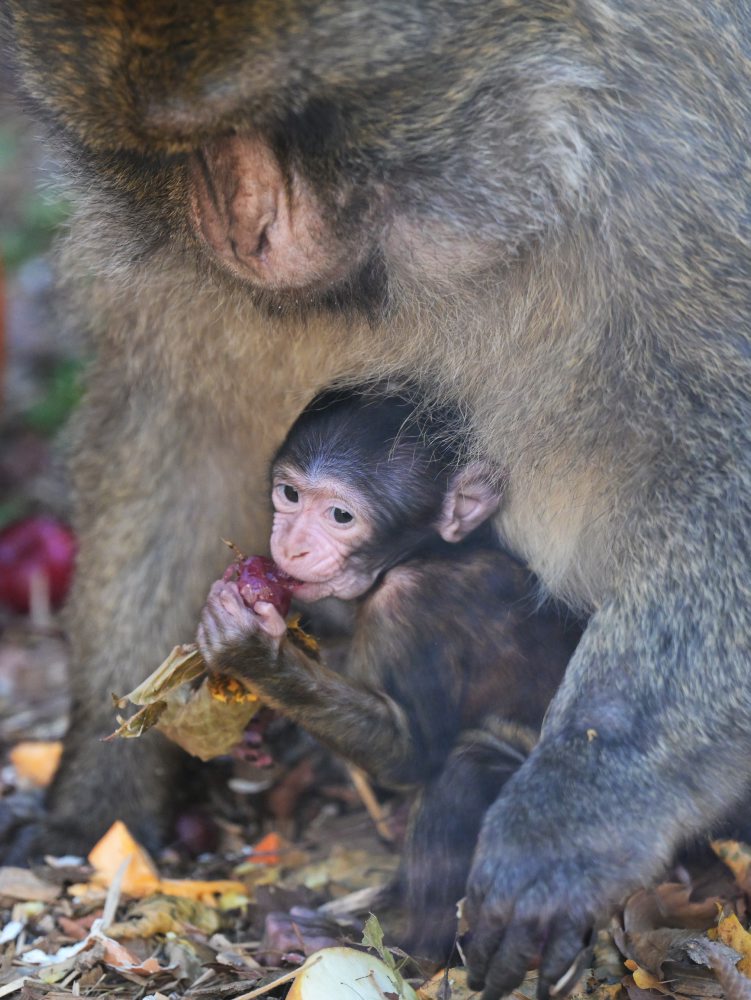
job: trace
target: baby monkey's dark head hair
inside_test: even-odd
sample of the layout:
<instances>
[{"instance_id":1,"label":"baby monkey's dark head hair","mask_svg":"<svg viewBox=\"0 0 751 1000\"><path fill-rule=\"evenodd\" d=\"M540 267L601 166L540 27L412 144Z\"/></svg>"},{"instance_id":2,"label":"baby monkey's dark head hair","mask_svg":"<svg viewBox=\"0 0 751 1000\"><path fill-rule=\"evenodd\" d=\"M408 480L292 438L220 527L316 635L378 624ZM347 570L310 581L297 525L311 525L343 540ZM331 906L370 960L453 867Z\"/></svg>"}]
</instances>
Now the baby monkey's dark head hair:
<instances>
[{"instance_id":1,"label":"baby monkey's dark head hair","mask_svg":"<svg viewBox=\"0 0 751 1000\"><path fill-rule=\"evenodd\" d=\"M397 388L378 382L355 388L336 388L323 391L308 404L290 430L273 463L274 471L293 468L316 480L340 483L343 490L353 491L366 504L368 520L374 526L367 543L358 550L358 557L368 559L377 554L386 567L439 535L450 541L459 541L477 525L450 538L440 529L455 506L452 493L462 489L462 476L471 466L473 482L479 478L477 463L470 463L471 434L458 406L429 404L415 386L402 384ZM485 489L497 492L488 469L483 471Z\"/></svg>"}]
</instances>

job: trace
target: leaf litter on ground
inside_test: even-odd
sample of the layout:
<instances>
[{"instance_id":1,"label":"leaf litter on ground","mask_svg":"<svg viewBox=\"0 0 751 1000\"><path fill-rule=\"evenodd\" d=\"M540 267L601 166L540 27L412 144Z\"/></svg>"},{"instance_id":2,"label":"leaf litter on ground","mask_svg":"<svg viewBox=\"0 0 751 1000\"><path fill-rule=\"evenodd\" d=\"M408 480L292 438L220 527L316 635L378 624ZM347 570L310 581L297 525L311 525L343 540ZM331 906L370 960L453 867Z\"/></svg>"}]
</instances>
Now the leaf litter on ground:
<instances>
[{"instance_id":1,"label":"leaf litter on ground","mask_svg":"<svg viewBox=\"0 0 751 1000\"><path fill-rule=\"evenodd\" d=\"M284 996L298 984L291 1000L335 1000L336 994L322 984L329 966L340 976L342 966L334 956L314 968L312 959L333 947L362 956L364 946L389 974L395 996L433 1000L468 1000L473 996L459 965L430 977L395 948L399 938L386 935L380 920L363 912L379 897L369 890L384 885L395 868L396 854L370 831L368 846L348 846L346 827L340 841L321 830L326 849L317 852L294 845L272 831L241 857L214 858L213 869L225 878L168 878L120 822L91 851L86 866L71 859L27 869L0 868L0 903L4 920L0 935L0 996L49 997L82 993L99 998L110 995L137 1000L146 992L176 997ZM677 869L679 878L632 894L612 926L612 936L601 933L592 963L577 987L576 996L599 1000L647 1000L651 998L751 1000L751 933L748 928L748 899L751 847L728 841L712 845L720 861L691 878L685 869ZM514 995L517 1000L531 1000L536 991L536 974L532 971ZM294 971L317 968L316 974L295 979ZM360 920L346 909L349 899L362 915ZM358 967L361 957L343 958Z\"/></svg>"},{"instance_id":2,"label":"leaf litter on ground","mask_svg":"<svg viewBox=\"0 0 751 1000\"><path fill-rule=\"evenodd\" d=\"M23 1000L57 1000L74 995L132 1000L153 996L236 1000L240 996L285 997L301 965L324 948L347 946L362 954L362 934L368 912L375 908L388 945L400 944L393 920L379 909L379 890L394 872L398 854L378 838L368 817L348 803L344 814L329 817L325 811L301 824L303 843L290 842L276 832L257 840L254 851L244 846L241 826L223 841L242 846L190 860L167 853L156 862L122 829L110 833L110 847L92 851L90 859L51 859L32 870L0 868L0 997L17 995ZM749 912L751 848L730 840L712 844L719 859L713 869L678 873L678 877L631 896L608 934L601 934L592 963L577 986L576 997L592 1000L708 999L751 1000ZM372 923L367 933L370 953L396 971L421 1000L468 1000L472 995L459 961L429 978L430 967L405 964L398 948L385 948L393 966L378 952L386 946ZM53 765L45 761L46 749L31 747L31 760L39 754L41 779L31 771L23 780L42 786L53 768L59 730L50 729L45 710L34 733L50 743ZM125 853L131 857L122 873L116 907L107 925L102 922L103 910ZM516 1000L533 1000L537 976L532 971L514 994ZM172 676L176 688L204 683L199 671L191 680L178 672ZM5 730L23 736L24 724L17 715ZM221 712L216 718L227 720L225 703L213 696ZM152 693L159 701L170 692L158 687ZM46 957L35 965L35 951Z\"/></svg>"},{"instance_id":3,"label":"leaf litter on ground","mask_svg":"<svg viewBox=\"0 0 751 1000\"><path fill-rule=\"evenodd\" d=\"M384 967L397 996L430 1000L468 1000L472 995L461 967L441 970L430 979L394 949L379 920L370 916L357 932L355 922L325 916L325 902L359 894L393 870L396 856L374 838L372 848L350 850L335 841L324 856L315 858L274 834L258 843L258 856L227 859L224 880L164 878L153 860L119 823L91 852L87 868L40 866L33 870L0 868L0 902L4 919L0 940L0 996L49 997L84 992L93 998L111 995L136 1000L146 993L175 997L285 996L294 980L298 984L291 1000L336 1000L323 975L330 964L337 976L343 967L331 956L314 976L293 979L293 972L335 945L358 969L363 948ZM735 864L732 873L720 862L714 878L703 877L701 892L683 870L681 881L666 882L633 894L614 923L612 938L601 934L594 960L578 986L576 996L599 1000L648 1000L652 998L751 1000L751 934L748 929L747 866ZM288 905L282 912L253 912L265 890L282 893L287 904L297 888L307 894L317 894L318 907ZM533 971L514 995L519 1000L534 997L537 976ZM750 848L724 845L725 857L751 858ZM87 880L61 880L61 870L73 877L86 871ZM621 968L612 940L627 963ZM232 906L223 909L222 900L229 892ZM169 890L182 885L182 895Z\"/></svg>"}]
</instances>

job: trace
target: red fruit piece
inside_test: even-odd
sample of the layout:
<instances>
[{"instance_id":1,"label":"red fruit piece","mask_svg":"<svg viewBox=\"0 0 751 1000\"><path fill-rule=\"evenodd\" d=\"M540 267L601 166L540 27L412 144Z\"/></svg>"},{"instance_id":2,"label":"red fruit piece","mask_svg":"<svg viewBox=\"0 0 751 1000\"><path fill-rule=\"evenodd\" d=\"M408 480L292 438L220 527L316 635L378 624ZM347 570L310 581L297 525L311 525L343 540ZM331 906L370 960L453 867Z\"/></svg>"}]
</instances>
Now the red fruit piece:
<instances>
[{"instance_id":1,"label":"red fruit piece","mask_svg":"<svg viewBox=\"0 0 751 1000\"><path fill-rule=\"evenodd\" d=\"M10 524L0 532L0 602L18 612L27 613L30 609L33 581L37 579L48 588L49 600L53 608L59 607L67 595L73 572L76 548L75 537L69 529L53 518L45 516L31 516Z\"/></svg>"},{"instance_id":2,"label":"red fruit piece","mask_svg":"<svg viewBox=\"0 0 751 1000\"><path fill-rule=\"evenodd\" d=\"M210 816L201 811L188 809L180 814L175 823L175 833L178 844L194 856L215 851L218 846L220 838L219 828Z\"/></svg>"},{"instance_id":3,"label":"red fruit piece","mask_svg":"<svg viewBox=\"0 0 751 1000\"><path fill-rule=\"evenodd\" d=\"M291 603L292 591L299 582L282 570L268 557L252 556L229 566L224 579L233 579L237 582L240 593L246 605L251 608L259 601L272 603L283 617L288 613Z\"/></svg>"}]
</instances>

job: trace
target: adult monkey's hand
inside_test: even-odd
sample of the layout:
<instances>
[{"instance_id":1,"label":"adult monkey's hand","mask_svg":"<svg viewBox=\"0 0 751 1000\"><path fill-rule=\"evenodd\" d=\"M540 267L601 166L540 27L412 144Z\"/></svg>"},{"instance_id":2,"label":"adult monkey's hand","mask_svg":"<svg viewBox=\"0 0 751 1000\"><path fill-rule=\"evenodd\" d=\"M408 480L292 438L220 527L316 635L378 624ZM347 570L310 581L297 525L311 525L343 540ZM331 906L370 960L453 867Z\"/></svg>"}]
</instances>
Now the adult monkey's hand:
<instances>
[{"instance_id":1,"label":"adult monkey's hand","mask_svg":"<svg viewBox=\"0 0 751 1000\"><path fill-rule=\"evenodd\" d=\"M611 857L593 858L552 828L546 817L529 804L530 791L521 780L505 793L488 814L469 885L466 912L472 933L468 956L472 989L484 989L483 1000L504 996L518 985L529 968L539 968L539 998L564 994L574 985L589 956L589 945L613 876L621 874Z\"/></svg>"},{"instance_id":2,"label":"adult monkey's hand","mask_svg":"<svg viewBox=\"0 0 751 1000\"><path fill-rule=\"evenodd\" d=\"M602 609L592 620L549 712L540 743L486 816L468 887L467 915L472 934L468 952L471 988L484 989L483 1000L495 1000L516 988L529 968L538 967L540 1000L570 992L585 965L594 932L629 893L658 875L682 839L706 827L707 817L729 808L728 789L740 762L728 736L728 721L738 709L736 691L720 677L671 662L671 657L687 657L698 634L670 606L686 596L666 584L660 606L652 606L641 631L622 627L632 618L625 600ZM701 752L687 755L686 731L701 713L706 728L691 735L701 743ZM708 636L703 637L707 657L721 655Z\"/></svg>"}]
</instances>

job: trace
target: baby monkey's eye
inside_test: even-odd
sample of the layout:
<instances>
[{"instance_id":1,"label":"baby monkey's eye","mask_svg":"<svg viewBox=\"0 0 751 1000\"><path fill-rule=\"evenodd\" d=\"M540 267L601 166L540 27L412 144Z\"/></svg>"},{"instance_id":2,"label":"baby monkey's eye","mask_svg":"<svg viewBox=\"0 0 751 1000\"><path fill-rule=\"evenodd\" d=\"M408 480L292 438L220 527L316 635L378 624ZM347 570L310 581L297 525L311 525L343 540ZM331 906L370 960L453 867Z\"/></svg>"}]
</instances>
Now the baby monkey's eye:
<instances>
[{"instance_id":1,"label":"baby monkey's eye","mask_svg":"<svg viewBox=\"0 0 751 1000\"><path fill-rule=\"evenodd\" d=\"M340 524L350 523L353 519L353 515L348 511L342 508L334 507L332 510L332 514L335 521Z\"/></svg>"},{"instance_id":2,"label":"baby monkey's eye","mask_svg":"<svg viewBox=\"0 0 751 1000\"><path fill-rule=\"evenodd\" d=\"M299 499L299 493L290 484L282 484L280 488L286 500L292 503L297 503Z\"/></svg>"}]
</instances>

